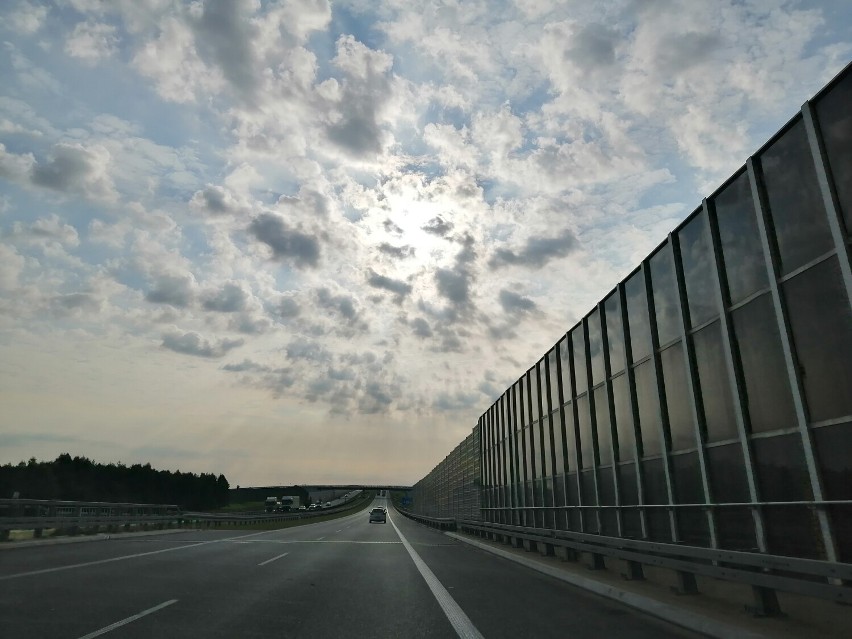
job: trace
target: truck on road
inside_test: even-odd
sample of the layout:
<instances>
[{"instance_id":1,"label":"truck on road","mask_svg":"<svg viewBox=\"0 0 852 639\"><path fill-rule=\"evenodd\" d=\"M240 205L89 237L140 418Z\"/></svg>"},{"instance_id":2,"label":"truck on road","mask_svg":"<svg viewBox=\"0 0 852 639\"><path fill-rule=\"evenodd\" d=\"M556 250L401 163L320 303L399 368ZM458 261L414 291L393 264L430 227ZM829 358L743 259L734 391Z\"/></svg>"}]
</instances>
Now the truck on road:
<instances>
[{"instance_id":1,"label":"truck on road","mask_svg":"<svg viewBox=\"0 0 852 639\"><path fill-rule=\"evenodd\" d=\"M283 512L298 511L300 507L300 496L283 496L280 500L279 507L278 509Z\"/></svg>"}]
</instances>

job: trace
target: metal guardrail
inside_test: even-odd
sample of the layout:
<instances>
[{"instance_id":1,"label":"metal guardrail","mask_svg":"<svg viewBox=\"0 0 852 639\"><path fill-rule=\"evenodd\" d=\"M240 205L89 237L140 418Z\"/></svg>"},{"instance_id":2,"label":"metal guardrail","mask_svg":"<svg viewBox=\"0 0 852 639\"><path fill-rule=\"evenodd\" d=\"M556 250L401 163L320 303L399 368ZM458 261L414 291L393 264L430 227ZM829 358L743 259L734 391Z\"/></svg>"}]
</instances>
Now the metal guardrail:
<instances>
[{"instance_id":1,"label":"metal guardrail","mask_svg":"<svg viewBox=\"0 0 852 639\"><path fill-rule=\"evenodd\" d=\"M678 592L685 594L698 593L695 575L752 585L755 604L745 607L757 615L770 616L781 614L775 590L830 600L845 604L852 604L852 564L739 551L733 551L629 539L550 529L525 527L476 521L426 517L396 507L400 513L416 521L442 529L458 530L548 555L561 554L563 559L578 560L580 552L589 554L594 569L605 569L605 557L627 561L629 579L643 580L643 565L666 568L675 571L678 577Z\"/></svg>"},{"instance_id":2,"label":"metal guardrail","mask_svg":"<svg viewBox=\"0 0 852 639\"><path fill-rule=\"evenodd\" d=\"M148 504L78 501L17 499L0 499L0 539L7 539L11 530L34 530L34 536L40 537L44 529L57 529L70 531L107 529L116 530L121 527L141 526L146 528L152 526L161 528L175 524L180 520L181 512L178 506L169 504Z\"/></svg>"}]
</instances>

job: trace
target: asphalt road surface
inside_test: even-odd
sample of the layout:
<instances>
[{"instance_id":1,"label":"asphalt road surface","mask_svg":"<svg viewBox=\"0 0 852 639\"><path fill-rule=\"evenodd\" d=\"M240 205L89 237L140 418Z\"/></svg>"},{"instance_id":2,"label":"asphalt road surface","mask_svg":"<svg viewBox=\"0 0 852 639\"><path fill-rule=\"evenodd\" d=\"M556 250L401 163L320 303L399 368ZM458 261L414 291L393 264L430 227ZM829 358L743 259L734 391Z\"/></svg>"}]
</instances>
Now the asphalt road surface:
<instances>
[{"instance_id":1,"label":"asphalt road surface","mask_svg":"<svg viewBox=\"0 0 852 639\"><path fill-rule=\"evenodd\" d=\"M202 531L0 551L0 637L58 639L105 636L139 638L197 637L221 639L275 637L493 637L628 638L695 637L684 631L511 562L496 557L406 519L389 507L388 524L368 524L368 509L340 519L276 531ZM382 497L374 505L387 505Z\"/></svg>"}]
</instances>

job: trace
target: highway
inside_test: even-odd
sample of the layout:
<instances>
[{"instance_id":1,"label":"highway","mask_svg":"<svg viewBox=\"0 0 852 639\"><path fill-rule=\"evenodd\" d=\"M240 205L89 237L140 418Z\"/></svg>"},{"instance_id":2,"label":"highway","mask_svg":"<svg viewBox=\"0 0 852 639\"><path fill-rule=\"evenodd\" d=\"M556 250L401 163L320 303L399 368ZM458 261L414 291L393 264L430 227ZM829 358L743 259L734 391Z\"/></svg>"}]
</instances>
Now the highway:
<instances>
[{"instance_id":1,"label":"highway","mask_svg":"<svg viewBox=\"0 0 852 639\"><path fill-rule=\"evenodd\" d=\"M274 531L205 531L15 549L0 552L0 637L57 639L107 637L149 638L154 637L254 638L279 637L589 637L648 638L697 636L519 565L500 559L405 518L378 497L373 505L389 506L388 524L368 524L368 510L335 520Z\"/></svg>"}]
</instances>

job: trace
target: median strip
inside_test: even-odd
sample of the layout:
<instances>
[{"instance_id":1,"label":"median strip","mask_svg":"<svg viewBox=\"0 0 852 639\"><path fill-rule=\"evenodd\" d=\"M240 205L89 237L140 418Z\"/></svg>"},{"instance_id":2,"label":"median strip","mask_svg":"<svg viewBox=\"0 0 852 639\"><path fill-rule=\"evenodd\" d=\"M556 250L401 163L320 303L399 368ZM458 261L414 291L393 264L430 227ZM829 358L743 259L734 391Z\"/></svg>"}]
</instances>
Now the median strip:
<instances>
[{"instance_id":1,"label":"median strip","mask_svg":"<svg viewBox=\"0 0 852 639\"><path fill-rule=\"evenodd\" d=\"M132 616L112 624L101 629L85 635L79 639L91 639L100 636L120 627L160 610L177 602L178 600L174 599L162 603Z\"/></svg>"}]
</instances>

